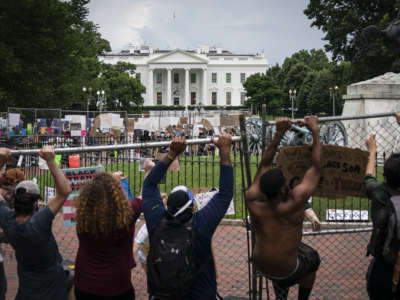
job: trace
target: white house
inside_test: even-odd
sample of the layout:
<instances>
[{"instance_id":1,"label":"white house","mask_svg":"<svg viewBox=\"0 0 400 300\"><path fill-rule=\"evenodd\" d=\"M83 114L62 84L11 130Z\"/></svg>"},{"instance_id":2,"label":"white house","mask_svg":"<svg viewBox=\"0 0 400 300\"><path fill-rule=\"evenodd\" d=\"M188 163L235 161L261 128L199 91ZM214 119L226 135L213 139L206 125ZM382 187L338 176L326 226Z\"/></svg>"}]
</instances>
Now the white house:
<instances>
[{"instance_id":1,"label":"white house","mask_svg":"<svg viewBox=\"0 0 400 300\"><path fill-rule=\"evenodd\" d=\"M98 58L105 63L115 64L120 61L136 64L136 75L147 89L144 98L144 106L163 105L167 106L176 105L186 106L191 105L216 105L221 106L230 105L235 106L243 104L245 99L243 84L247 77L256 73L265 73L268 67L268 62L263 54L234 54L221 48L211 48L203 45L195 50L155 50L148 46L135 47L131 46L128 50L124 50L119 53L109 53Z\"/></svg>"}]
</instances>

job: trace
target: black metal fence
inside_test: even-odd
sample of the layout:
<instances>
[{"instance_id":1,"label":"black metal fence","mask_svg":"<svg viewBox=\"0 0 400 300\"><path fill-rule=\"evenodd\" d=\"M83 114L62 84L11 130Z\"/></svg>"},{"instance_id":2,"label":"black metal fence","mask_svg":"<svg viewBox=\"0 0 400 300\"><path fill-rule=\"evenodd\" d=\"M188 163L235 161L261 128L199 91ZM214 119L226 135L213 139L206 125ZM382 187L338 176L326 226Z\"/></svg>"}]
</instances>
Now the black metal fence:
<instances>
[{"instance_id":1,"label":"black metal fence","mask_svg":"<svg viewBox=\"0 0 400 300\"><path fill-rule=\"evenodd\" d=\"M365 251L370 233L370 201L363 198L348 198L344 200L329 200L322 198L314 198L311 204L322 222L323 232L311 233L307 222L305 226L303 240L319 251L321 258L321 263L313 293L314 299L366 299L365 275L370 258L365 257ZM232 154L232 160L234 168L234 214L226 217L218 228L212 240L218 275L217 281L220 294L225 297L253 299L274 299L274 292L271 283L257 273L251 263L252 239L251 235L246 229L243 221L247 215L244 204L245 184L241 138L235 136ZM166 152L168 142L160 142L58 149L56 154L61 155L61 167L68 167L69 155L79 155L80 166L103 165L107 172L121 171L128 176L129 185L134 195L138 195L143 181L144 172L140 171L141 160L146 157L153 159ZM161 191L168 193L175 185L182 184L192 189L217 187L219 175L219 155L209 144L209 139L191 140L187 149L179 160L179 171L170 171L160 186ZM358 117L335 117L334 121L340 121L345 129L349 146L365 149L364 141L371 132L376 134L378 145L378 176L381 181L382 165L386 157L392 153L400 151L400 127L391 113ZM63 226L62 214L59 214L54 222L53 231L64 259L74 262L78 244L75 228ZM36 178L43 193L46 187L52 187L52 181L47 170L41 170L37 163L25 164L24 170L29 178ZM138 299L146 299L146 276L139 265L132 271L132 279ZM22 157L25 161L33 160L38 150L15 150L14 155ZM15 259L13 251L10 247L6 247L5 263L8 269L15 267ZM251 171L254 175L261 157L258 151L251 153L250 161ZM292 288L289 294L289 299L293 299L297 294L297 288ZM361 215L365 210L368 215L365 221L353 217ZM329 217L329 210L336 212L333 219ZM267 126L273 132L274 123ZM144 222L139 221L137 228ZM331 136L335 137L335 132L331 132Z\"/></svg>"}]
</instances>

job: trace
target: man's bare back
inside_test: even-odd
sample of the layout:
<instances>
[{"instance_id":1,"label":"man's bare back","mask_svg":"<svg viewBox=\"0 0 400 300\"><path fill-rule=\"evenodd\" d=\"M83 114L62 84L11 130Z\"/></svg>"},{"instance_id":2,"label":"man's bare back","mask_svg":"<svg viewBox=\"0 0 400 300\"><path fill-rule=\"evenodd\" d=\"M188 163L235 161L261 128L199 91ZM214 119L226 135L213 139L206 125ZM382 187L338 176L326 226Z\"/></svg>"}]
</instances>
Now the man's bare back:
<instances>
[{"instance_id":1,"label":"man's bare back","mask_svg":"<svg viewBox=\"0 0 400 300\"><path fill-rule=\"evenodd\" d=\"M291 127L291 120L285 118L276 120L277 133L263 156L260 166L253 182L246 195L246 203L250 213L252 226L255 233L255 246L253 260L257 268L269 278L283 278L291 275L298 269L298 250L301 242L305 203L317 186L320 177L321 163L321 149L319 137L318 121L316 117L305 117L305 124L312 132L314 137L313 158L313 165L306 173L302 182L292 190L288 189L285 179L280 169L270 169L277 147L285 133Z\"/></svg>"}]
</instances>

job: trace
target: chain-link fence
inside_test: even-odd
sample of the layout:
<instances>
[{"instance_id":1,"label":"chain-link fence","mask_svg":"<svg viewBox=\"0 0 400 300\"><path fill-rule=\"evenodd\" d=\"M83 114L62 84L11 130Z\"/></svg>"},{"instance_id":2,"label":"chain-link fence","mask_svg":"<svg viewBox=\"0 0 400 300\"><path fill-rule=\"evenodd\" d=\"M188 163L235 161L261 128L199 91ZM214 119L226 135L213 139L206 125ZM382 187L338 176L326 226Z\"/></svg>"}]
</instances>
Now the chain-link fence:
<instances>
[{"instance_id":1,"label":"chain-link fence","mask_svg":"<svg viewBox=\"0 0 400 300\"><path fill-rule=\"evenodd\" d=\"M309 233L309 223L305 224L303 240L320 252L321 262L312 296L315 299L366 299L365 275L370 258L365 257L366 247L370 234L370 203L369 199L349 197L345 199L329 200L323 198L315 197L312 201L311 205L322 222L323 233ZM242 223L247 215L244 203L245 179L240 137L235 137L232 155L234 170L234 214L226 217L218 228L213 239L213 246L217 269L218 290L222 296L233 299L275 299L274 293L270 280L266 285L266 280L255 271L251 262L252 236ZM107 171L121 171L128 176L129 185L134 194L138 196L143 180L144 173L140 171L141 157L157 158L167 151L168 142L119 145L61 149L56 152L63 157L62 166L68 168L68 156L79 154L80 166L103 165ZM391 113L369 116L321 119L321 126L327 125L326 129L320 131L330 138L324 142L335 144L343 143L343 139L338 135L343 134L343 127L347 138L347 146L365 148L364 141L370 133L375 133L378 145L378 154L377 171L379 180L382 180L382 163L391 153L397 151L400 134L400 127ZM209 189L218 185L219 173L219 158L209 139L191 140L187 149L179 160L179 170L168 172L164 183L160 185L160 191L168 193L176 185L183 184L192 189ZM78 244L74 227L63 227L62 215L58 215L52 227L64 259L74 262ZM41 170L37 165L25 166L24 172L31 178L36 177L43 193L46 187L52 187L52 181L47 171ZM132 272L132 280L138 299L146 299L146 275L138 265ZM5 261L8 274L14 278L15 258L11 247L6 247ZM250 169L254 175L261 157L256 148L250 157ZM288 143L307 141L307 132L298 133L294 131ZM24 157L32 155L38 150L22 150L15 153ZM288 299L294 299L297 295L297 288L291 287ZM267 125L270 133L267 137L267 144L274 131L274 123ZM339 122L342 126L328 126L332 120ZM14 290L12 285L9 294L11 298ZM139 228L144 221L140 221L135 228Z\"/></svg>"}]
</instances>

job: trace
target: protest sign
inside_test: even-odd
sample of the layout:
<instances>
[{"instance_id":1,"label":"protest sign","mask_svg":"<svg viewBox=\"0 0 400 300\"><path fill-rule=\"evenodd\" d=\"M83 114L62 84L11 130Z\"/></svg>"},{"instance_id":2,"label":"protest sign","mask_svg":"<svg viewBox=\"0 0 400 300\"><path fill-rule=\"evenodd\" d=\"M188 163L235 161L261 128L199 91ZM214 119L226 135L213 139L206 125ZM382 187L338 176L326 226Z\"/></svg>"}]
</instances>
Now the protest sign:
<instances>
[{"instance_id":1,"label":"protest sign","mask_svg":"<svg viewBox=\"0 0 400 300\"><path fill-rule=\"evenodd\" d=\"M339 209L327 209L326 212L326 219L329 223L330 221L339 222L351 222L349 221L358 222L363 221L368 223L369 219L368 210L355 210L345 209L347 210Z\"/></svg>"},{"instance_id":2,"label":"protest sign","mask_svg":"<svg viewBox=\"0 0 400 300\"><path fill-rule=\"evenodd\" d=\"M64 204L63 209L63 213L64 225L65 227L76 226L76 213L74 205L73 200L78 194L79 189L89 180L91 180L95 175L98 172L104 171L104 168L101 166L96 166L94 167L87 167L68 169L62 169L62 171L69 182L71 186L72 191Z\"/></svg>"},{"instance_id":3,"label":"protest sign","mask_svg":"<svg viewBox=\"0 0 400 300\"><path fill-rule=\"evenodd\" d=\"M323 170L319 185L313 195L335 199L344 198L349 196L358 197L366 197L362 189L366 166L368 159L368 152L362 150L330 145L322 145L322 160ZM312 147L310 144L305 146L299 146L281 147L277 160L277 166L281 168L286 179L288 186L292 189L301 182L306 171L311 167Z\"/></svg>"},{"instance_id":4,"label":"protest sign","mask_svg":"<svg viewBox=\"0 0 400 300\"><path fill-rule=\"evenodd\" d=\"M217 189L199 188L195 188L191 189L191 191L194 195L195 200L198 208L198 210L200 210L208 204L208 203L212 198L218 191ZM233 197L232 199L225 215L234 215L235 213Z\"/></svg>"}]
</instances>

